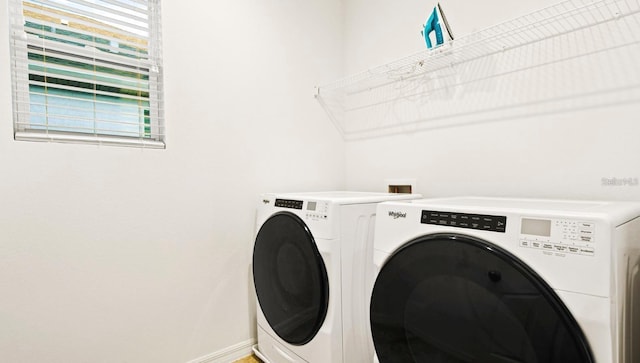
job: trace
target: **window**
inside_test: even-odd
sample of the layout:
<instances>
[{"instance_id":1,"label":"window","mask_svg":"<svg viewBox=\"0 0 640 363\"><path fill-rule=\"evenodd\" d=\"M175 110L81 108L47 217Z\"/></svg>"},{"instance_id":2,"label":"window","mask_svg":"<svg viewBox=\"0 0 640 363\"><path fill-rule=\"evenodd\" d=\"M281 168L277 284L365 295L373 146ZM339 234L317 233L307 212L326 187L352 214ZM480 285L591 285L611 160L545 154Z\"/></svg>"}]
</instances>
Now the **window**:
<instances>
[{"instance_id":1,"label":"window","mask_svg":"<svg viewBox=\"0 0 640 363\"><path fill-rule=\"evenodd\" d=\"M14 136L16 140L74 142L159 148L165 148L164 140L161 49L160 44L160 0L9 0L10 12L14 124Z\"/></svg>"}]
</instances>

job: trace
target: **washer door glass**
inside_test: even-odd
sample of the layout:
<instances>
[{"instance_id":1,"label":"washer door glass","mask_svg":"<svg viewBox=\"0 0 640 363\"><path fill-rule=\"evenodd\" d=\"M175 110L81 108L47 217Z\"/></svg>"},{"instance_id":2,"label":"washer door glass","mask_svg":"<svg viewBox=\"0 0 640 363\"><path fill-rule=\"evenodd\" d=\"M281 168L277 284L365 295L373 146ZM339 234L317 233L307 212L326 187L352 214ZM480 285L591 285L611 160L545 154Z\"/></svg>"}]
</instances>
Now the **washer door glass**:
<instances>
[{"instance_id":1,"label":"washer door glass","mask_svg":"<svg viewBox=\"0 0 640 363\"><path fill-rule=\"evenodd\" d=\"M293 213L281 212L273 215L261 226L256 238L253 256L253 274L256 292L260 308L272 329L285 341L294 345L302 345L308 343L318 332L326 316L328 306L329 290L326 269L311 232L303 221Z\"/></svg>"},{"instance_id":2,"label":"washer door glass","mask_svg":"<svg viewBox=\"0 0 640 363\"><path fill-rule=\"evenodd\" d=\"M532 270L508 252L485 241L463 235L440 234L421 237L404 246L391 256L381 269L373 289L370 315L374 345L380 362L501 363L589 363L594 361L584 335L574 318L552 289Z\"/></svg>"}]
</instances>

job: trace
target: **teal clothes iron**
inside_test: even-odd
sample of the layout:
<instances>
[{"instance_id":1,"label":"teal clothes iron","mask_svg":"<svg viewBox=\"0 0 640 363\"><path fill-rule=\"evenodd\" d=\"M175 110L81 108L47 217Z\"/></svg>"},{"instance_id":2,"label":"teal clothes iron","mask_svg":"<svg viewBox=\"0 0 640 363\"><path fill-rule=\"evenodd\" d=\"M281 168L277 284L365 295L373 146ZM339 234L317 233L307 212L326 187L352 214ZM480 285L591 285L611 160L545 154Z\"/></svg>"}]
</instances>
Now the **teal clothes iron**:
<instances>
[{"instance_id":1,"label":"teal clothes iron","mask_svg":"<svg viewBox=\"0 0 640 363\"><path fill-rule=\"evenodd\" d=\"M450 27L441 6L438 2L424 26L422 32L421 32L426 42L427 48L433 48L432 40L430 37L431 33L435 33L436 46L442 45L445 40L445 36L447 41L453 40L453 35L450 29ZM444 30L442 26L442 25L444 25Z\"/></svg>"}]
</instances>

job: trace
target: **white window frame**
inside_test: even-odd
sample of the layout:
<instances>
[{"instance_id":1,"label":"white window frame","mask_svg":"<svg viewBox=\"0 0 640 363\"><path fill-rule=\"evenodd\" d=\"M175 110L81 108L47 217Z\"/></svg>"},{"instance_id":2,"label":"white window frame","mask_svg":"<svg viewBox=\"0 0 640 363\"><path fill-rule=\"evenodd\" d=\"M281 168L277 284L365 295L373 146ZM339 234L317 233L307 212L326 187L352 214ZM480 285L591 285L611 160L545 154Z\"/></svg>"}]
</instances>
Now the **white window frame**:
<instances>
[{"instance_id":1,"label":"white window frame","mask_svg":"<svg viewBox=\"0 0 640 363\"><path fill-rule=\"evenodd\" d=\"M14 140L78 143L165 149L160 14L160 0L9 0L14 134ZM138 47L129 54L128 45L120 43L115 37L125 37L135 31L126 26L135 13L142 29L134 36L144 40L145 47ZM139 93L131 95L128 87L119 84L132 84L131 78L126 78L114 70L102 71L104 64L113 64L123 72L136 75L139 82L131 86ZM42 35L34 35L32 27L34 15L42 29ZM73 68L68 65L78 59L84 68ZM60 53L57 64L50 62ZM138 10L126 11L127 5ZM60 32L53 28L59 26L64 31ZM78 46L82 41L93 42ZM125 19L120 24L118 17ZM71 17L72 25L66 17Z\"/></svg>"}]
</instances>

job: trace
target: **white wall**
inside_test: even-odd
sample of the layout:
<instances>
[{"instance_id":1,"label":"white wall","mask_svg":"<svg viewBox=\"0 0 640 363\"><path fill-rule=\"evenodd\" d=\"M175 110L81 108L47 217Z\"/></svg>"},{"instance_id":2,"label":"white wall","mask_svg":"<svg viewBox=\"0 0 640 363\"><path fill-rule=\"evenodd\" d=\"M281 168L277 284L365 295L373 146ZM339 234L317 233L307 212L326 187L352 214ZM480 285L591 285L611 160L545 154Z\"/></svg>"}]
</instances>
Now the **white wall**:
<instances>
[{"instance_id":1,"label":"white wall","mask_svg":"<svg viewBox=\"0 0 640 363\"><path fill-rule=\"evenodd\" d=\"M338 189L344 186L344 144L313 97L313 85L342 76L342 8L339 0L261 2L224 0L216 1L163 1L166 118L168 138L166 151L19 142L13 141L6 4L0 7L0 245L0 361L13 362L185 362L254 338L254 301L249 271L255 206L260 192Z\"/></svg>"},{"instance_id":2,"label":"white wall","mask_svg":"<svg viewBox=\"0 0 640 363\"><path fill-rule=\"evenodd\" d=\"M358 141L347 142L347 187L351 189L383 190L385 179L417 178L417 191L428 197L472 195L591 199L640 200L640 186L602 186L602 178L640 178L640 145L637 141L640 130L638 119L640 106L637 101L632 105L594 109L580 109L565 113L478 123L472 125L442 128ZM414 0L388 1L351 0L346 3L345 38L345 66L347 73L359 72L422 51L425 45L419 31L435 2ZM553 0L517 2L502 0L476 2L460 0L440 1L457 38L553 4ZM638 78L637 66L625 70Z\"/></svg>"}]
</instances>

